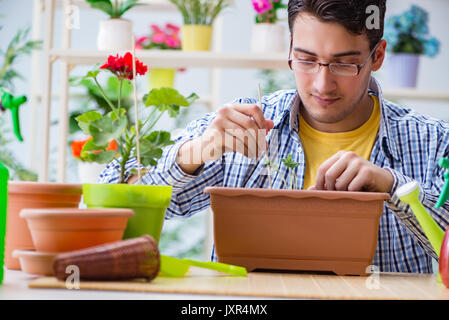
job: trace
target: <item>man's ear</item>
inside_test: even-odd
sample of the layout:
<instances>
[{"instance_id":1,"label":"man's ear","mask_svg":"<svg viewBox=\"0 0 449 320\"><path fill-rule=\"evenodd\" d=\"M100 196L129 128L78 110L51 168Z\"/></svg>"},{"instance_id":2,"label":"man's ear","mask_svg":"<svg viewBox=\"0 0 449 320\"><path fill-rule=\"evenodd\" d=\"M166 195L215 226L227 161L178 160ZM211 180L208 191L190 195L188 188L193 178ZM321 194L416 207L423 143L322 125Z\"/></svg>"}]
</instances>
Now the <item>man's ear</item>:
<instances>
[{"instance_id":1,"label":"man's ear","mask_svg":"<svg viewBox=\"0 0 449 320\"><path fill-rule=\"evenodd\" d=\"M386 50L387 44L386 40L381 40L375 53L374 54L374 61L372 67L372 71L374 72L379 70L383 64L385 57Z\"/></svg>"}]
</instances>

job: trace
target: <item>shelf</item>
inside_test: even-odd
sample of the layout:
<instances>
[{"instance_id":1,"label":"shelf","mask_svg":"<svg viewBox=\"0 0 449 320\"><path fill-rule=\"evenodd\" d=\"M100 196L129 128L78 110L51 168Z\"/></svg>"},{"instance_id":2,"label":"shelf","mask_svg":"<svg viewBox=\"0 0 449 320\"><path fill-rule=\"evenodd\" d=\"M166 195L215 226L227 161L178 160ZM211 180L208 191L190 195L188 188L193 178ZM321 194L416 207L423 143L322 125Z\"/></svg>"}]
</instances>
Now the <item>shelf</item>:
<instances>
[{"instance_id":1,"label":"shelf","mask_svg":"<svg viewBox=\"0 0 449 320\"><path fill-rule=\"evenodd\" d=\"M148 10L167 11L173 11L177 10L175 6L167 0L140 0L141 3L146 4L138 7L140 8L136 8L133 10L143 10L141 9L148 11ZM81 9L91 9L90 5L84 0L71 0L71 4L80 8ZM63 0L57 0L56 3L56 7L59 8L63 7Z\"/></svg>"},{"instance_id":2,"label":"shelf","mask_svg":"<svg viewBox=\"0 0 449 320\"><path fill-rule=\"evenodd\" d=\"M239 53L194 52L189 52L178 50L140 50L136 52L137 58L152 68L159 67L163 67L180 68L184 67L211 68L233 68L256 69L288 69L287 58L286 54L279 53L273 54L259 54L247 52ZM62 60L72 65L92 65L98 63L104 63L110 54L116 54L107 51L89 50L71 50L54 49L49 52L53 60Z\"/></svg>"},{"instance_id":3,"label":"shelf","mask_svg":"<svg viewBox=\"0 0 449 320\"><path fill-rule=\"evenodd\" d=\"M388 99L396 99L400 100L405 99L415 100L438 101L445 101L449 102L449 91L435 91L431 90L411 89L383 89L383 95Z\"/></svg>"}]
</instances>

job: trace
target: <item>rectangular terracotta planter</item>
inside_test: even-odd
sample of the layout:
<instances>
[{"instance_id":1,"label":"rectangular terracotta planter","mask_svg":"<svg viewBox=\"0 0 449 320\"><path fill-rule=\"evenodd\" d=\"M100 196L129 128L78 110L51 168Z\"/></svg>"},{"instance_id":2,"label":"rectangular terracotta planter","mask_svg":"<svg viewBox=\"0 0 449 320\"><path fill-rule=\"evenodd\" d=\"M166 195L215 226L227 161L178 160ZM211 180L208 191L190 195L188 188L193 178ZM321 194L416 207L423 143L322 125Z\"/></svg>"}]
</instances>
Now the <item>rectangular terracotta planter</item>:
<instances>
[{"instance_id":1,"label":"rectangular terracotta planter","mask_svg":"<svg viewBox=\"0 0 449 320\"><path fill-rule=\"evenodd\" d=\"M376 251L379 221L383 211L383 201L389 199L389 195L384 193L325 191L316 191L206 187L205 192L210 194L211 206L214 216L214 233L215 247L219 262L244 266L250 271L257 269L266 269L316 271L329 271L341 275L367 275Z\"/></svg>"}]
</instances>

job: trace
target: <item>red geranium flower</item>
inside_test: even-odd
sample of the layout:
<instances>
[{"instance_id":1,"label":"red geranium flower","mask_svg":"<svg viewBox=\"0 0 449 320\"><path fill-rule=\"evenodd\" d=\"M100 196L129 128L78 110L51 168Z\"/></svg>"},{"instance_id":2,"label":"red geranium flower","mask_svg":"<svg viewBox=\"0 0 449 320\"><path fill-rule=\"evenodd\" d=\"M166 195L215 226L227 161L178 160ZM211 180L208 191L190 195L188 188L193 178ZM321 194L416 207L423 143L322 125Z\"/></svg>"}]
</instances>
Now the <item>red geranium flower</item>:
<instances>
[{"instance_id":1,"label":"red geranium flower","mask_svg":"<svg viewBox=\"0 0 449 320\"><path fill-rule=\"evenodd\" d=\"M108 69L113 73L120 79L125 79L133 80L133 57L131 53L127 52L122 58L118 55L114 56L109 56L107 62L99 68L101 69ZM136 58L135 60L136 68L136 75L144 75L148 71L148 67Z\"/></svg>"}]
</instances>

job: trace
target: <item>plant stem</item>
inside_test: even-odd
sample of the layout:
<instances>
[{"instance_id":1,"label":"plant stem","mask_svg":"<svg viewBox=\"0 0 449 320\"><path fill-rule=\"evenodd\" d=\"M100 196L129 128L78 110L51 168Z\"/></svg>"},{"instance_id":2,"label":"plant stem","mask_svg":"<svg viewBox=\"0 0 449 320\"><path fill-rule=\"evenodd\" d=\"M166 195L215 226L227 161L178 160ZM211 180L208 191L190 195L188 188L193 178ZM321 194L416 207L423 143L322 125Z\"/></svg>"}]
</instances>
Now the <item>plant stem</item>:
<instances>
[{"instance_id":1,"label":"plant stem","mask_svg":"<svg viewBox=\"0 0 449 320\"><path fill-rule=\"evenodd\" d=\"M120 79L119 82L119 86L118 103L118 108L119 114L120 116L121 106L121 99L122 93L123 79Z\"/></svg>"},{"instance_id":2,"label":"plant stem","mask_svg":"<svg viewBox=\"0 0 449 320\"><path fill-rule=\"evenodd\" d=\"M94 80L97 86L100 91L100 92L105 100L106 101L113 111L117 112L117 110L112 103L107 97L98 81L95 76Z\"/></svg>"},{"instance_id":3,"label":"plant stem","mask_svg":"<svg viewBox=\"0 0 449 320\"><path fill-rule=\"evenodd\" d=\"M132 144L130 143L125 143L125 151L122 156L122 160L120 163L120 171L119 184L123 184L124 182L125 167L127 162L129 159L131 152L131 148Z\"/></svg>"}]
</instances>

